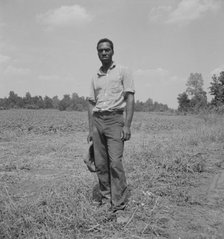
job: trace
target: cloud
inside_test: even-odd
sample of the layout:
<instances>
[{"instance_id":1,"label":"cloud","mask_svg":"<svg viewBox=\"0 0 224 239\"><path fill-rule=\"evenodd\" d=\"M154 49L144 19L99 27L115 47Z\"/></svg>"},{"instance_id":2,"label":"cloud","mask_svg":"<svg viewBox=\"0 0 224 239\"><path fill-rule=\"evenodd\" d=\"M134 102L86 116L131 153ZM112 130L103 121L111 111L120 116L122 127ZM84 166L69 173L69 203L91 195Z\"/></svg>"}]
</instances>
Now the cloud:
<instances>
[{"instance_id":1,"label":"cloud","mask_svg":"<svg viewBox=\"0 0 224 239\"><path fill-rule=\"evenodd\" d=\"M162 68L158 68L154 69L148 69L142 70L144 69L139 69L134 72L135 78L139 79L143 81L145 81L146 79L145 85L151 85L152 82L159 81L166 81L169 75L169 72L166 70Z\"/></svg>"},{"instance_id":2,"label":"cloud","mask_svg":"<svg viewBox=\"0 0 224 239\"><path fill-rule=\"evenodd\" d=\"M165 16L169 16L167 15L172 11L172 7L170 6L161 6L157 7L152 8L152 10L150 12L149 17L150 21L154 22L158 22L165 18Z\"/></svg>"},{"instance_id":3,"label":"cloud","mask_svg":"<svg viewBox=\"0 0 224 239\"><path fill-rule=\"evenodd\" d=\"M212 77L215 73L215 75L219 75L221 71L224 71L224 65L222 66L220 66L211 71L210 74Z\"/></svg>"},{"instance_id":4,"label":"cloud","mask_svg":"<svg viewBox=\"0 0 224 239\"><path fill-rule=\"evenodd\" d=\"M17 67L10 65L8 66L7 66L3 73L6 75L11 75L9 76L14 75L27 75L31 73L31 70L28 68Z\"/></svg>"},{"instance_id":5,"label":"cloud","mask_svg":"<svg viewBox=\"0 0 224 239\"><path fill-rule=\"evenodd\" d=\"M151 11L149 17L151 21L163 22L169 24L187 25L187 24L200 18L210 12L215 12L219 10L221 8L222 4L221 0L181 0L177 6L178 7L174 8L170 6L166 6L154 8Z\"/></svg>"},{"instance_id":6,"label":"cloud","mask_svg":"<svg viewBox=\"0 0 224 239\"><path fill-rule=\"evenodd\" d=\"M47 82L51 83L54 82L58 81L56 82L62 82L60 83L65 84L65 82L68 83L73 83L74 85L74 77L66 75L59 75L52 74L48 75L40 75L38 76L38 80L42 82Z\"/></svg>"},{"instance_id":7,"label":"cloud","mask_svg":"<svg viewBox=\"0 0 224 239\"><path fill-rule=\"evenodd\" d=\"M39 75L38 78L38 80L45 81L45 82L48 81L53 81L58 80L61 78L57 75Z\"/></svg>"},{"instance_id":8,"label":"cloud","mask_svg":"<svg viewBox=\"0 0 224 239\"><path fill-rule=\"evenodd\" d=\"M6 24L5 23L1 21L1 18L0 21L0 29L6 26Z\"/></svg>"},{"instance_id":9,"label":"cloud","mask_svg":"<svg viewBox=\"0 0 224 239\"><path fill-rule=\"evenodd\" d=\"M144 69L139 69L135 71L135 74L140 75L146 76L151 75L158 75L162 76L161 75L163 76L169 73L168 72L168 71L162 68L159 67L155 69L146 69L142 70Z\"/></svg>"},{"instance_id":10,"label":"cloud","mask_svg":"<svg viewBox=\"0 0 224 239\"><path fill-rule=\"evenodd\" d=\"M79 5L73 5L71 6L62 6L59 8L52 10L50 10L47 12L38 16L37 17L38 22L49 27L56 27L77 26L86 23L91 22L93 17L89 14L87 13L86 9Z\"/></svg>"},{"instance_id":11,"label":"cloud","mask_svg":"<svg viewBox=\"0 0 224 239\"><path fill-rule=\"evenodd\" d=\"M7 26L6 25L2 18L1 17L0 15L0 28L3 27Z\"/></svg>"},{"instance_id":12,"label":"cloud","mask_svg":"<svg viewBox=\"0 0 224 239\"><path fill-rule=\"evenodd\" d=\"M210 11L215 11L219 9L220 7L220 1L214 0L182 0L174 11L170 13L167 23L174 23L187 24L201 17Z\"/></svg>"},{"instance_id":13,"label":"cloud","mask_svg":"<svg viewBox=\"0 0 224 239\"><path fill-rule=\"evenodd\" d=\"M4 63L7 63L11 58L9 56L1 55L0 53L0 65Z\"/></svg>"}]
</instances>

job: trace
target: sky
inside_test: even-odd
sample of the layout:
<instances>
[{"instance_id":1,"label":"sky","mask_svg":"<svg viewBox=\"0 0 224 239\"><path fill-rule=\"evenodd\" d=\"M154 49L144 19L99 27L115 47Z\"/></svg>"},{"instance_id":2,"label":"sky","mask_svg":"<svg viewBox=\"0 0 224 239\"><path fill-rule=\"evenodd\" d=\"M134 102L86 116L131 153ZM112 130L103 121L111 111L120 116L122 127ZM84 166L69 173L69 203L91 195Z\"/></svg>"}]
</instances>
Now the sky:
<instances>
[{"instance_id":1,"label":"sky","mask_svg":"<svg viewBox=\"0 0 224 239\"><path fill-rule=\"evenodd\" d=\"M117 64L129 67L134 74L136 92L135 96L136 100L145 101L149 98L160 103L166 104L172 108L178 108L177 96L186 90L186 82L191 73L201 73L204 81L204 89L208 94L208 99L211 99L208 88L212 79L212 75L224 70L224 0L219 0L87 0L0 0L0 98L8 97L10 90L21 96L25 96L26 92L30 92L32 96L40 95L52 97L57 95L61 100L64 94L76 93L80 96L88 97L91 79L101 65L97 55L96 46L99 39L106 37L114 41L114 60Z\"/></svg>"}]
</instances>

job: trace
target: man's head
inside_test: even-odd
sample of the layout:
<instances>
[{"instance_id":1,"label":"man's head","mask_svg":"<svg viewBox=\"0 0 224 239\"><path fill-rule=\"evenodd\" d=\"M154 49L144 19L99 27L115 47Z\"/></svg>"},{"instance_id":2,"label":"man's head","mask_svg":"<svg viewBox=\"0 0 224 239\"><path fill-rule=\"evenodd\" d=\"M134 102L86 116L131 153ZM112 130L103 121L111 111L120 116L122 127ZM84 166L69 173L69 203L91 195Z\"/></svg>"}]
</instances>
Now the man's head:
<instances>
[{"instance_id":1,"label":"man's head","mask_svg":"<svg viewBox=\"0 0 224 239\"><path fill-rule=\"evenodd\" d=\"M113 42L110 40L106 38L102 38L104 39L99 40L97 44L97 49L99 58L103 65L104 64L110 64L112 62L112 58L114 53Z\"/></svg>"},{"instance_id":2,"label":"man's head","mask_svg":"<svg viewBox=\"0 0 224 239\"><path fill-rule=\"evenodd\" d=\"M102 42L103 43L106 42L110 44L112 50L114 51L114 48L113 43L110 39L106 38L102 38L104 39L100 39L97 44L97 51L99 46Z\"/></svg>"}]
</instances>

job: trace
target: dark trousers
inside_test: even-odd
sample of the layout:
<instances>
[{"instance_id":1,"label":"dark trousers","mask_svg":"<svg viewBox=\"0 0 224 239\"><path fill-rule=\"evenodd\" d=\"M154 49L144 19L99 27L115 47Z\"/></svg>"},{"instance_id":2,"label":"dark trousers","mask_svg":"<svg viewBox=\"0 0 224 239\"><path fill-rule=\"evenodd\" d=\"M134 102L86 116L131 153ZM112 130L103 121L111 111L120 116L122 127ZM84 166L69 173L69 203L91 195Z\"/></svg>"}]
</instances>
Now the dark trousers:
<instances>
[{"instance_id":1,"label":"dark trousers","mask_svg":"<svg viewBox=\"0 0 224 239\"><path fill-rule=\"evenodd\" d=\"M124 146L124 142L121 140L121 136L122 128L124 125L123 113L94 113L93 116L94 124L93 137L94 149L95 163L98 177L99 181L100 191L103 201L109 200L114 208L117 209L123 208L125 205L127 186L125 174L122 162Z\"/></svg>"}]
</instances>

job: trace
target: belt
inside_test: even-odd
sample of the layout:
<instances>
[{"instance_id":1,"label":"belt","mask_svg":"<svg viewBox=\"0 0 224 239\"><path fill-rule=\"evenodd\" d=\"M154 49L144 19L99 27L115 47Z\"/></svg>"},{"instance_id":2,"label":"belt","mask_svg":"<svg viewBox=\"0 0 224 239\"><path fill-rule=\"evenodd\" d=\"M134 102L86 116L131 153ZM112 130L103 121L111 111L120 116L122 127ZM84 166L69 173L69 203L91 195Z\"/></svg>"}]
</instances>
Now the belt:
<instances>
[{"instance_id":1,"label":"belt","mask_svg":"<svg viewBox=\"0 0 224 239\"><path fill-rule=\"evenodd\" d=\"M123 110L114 110L112 111L96 111L92 114L97 115L110 115L123 114Z\"/></svg>"}]
</instances>

